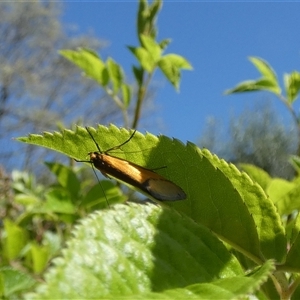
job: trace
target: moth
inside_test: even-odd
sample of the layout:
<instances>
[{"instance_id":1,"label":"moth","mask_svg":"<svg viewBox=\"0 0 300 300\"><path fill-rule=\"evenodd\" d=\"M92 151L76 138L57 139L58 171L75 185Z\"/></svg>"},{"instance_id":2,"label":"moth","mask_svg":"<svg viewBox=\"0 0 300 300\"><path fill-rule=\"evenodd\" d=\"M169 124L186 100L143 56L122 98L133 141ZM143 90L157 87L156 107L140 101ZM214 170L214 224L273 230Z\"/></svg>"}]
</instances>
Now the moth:
<instances>
[{"instance_id":1,"label":"moth","mask_svg":"<svg viewBox=\"0 0 300 300\"><path fill-rule=\"evenodd\" d=\"M75 161L82 162L88 162L93 164L95 168L99 170L104 176L118 179L142 191L146 194L155 199L161 201L173 201L186 199L186 193L176 184L160 175L152 170L146 168L124 159L112 156L109 152L120 148L131 140L136 132L136 129L129 138L119 145L102 152L99 146L89 129L86 127L87 131L96 145L98 151L90 152L88 153L90 160L88 161Z\"/></svg>"}]
</instances>

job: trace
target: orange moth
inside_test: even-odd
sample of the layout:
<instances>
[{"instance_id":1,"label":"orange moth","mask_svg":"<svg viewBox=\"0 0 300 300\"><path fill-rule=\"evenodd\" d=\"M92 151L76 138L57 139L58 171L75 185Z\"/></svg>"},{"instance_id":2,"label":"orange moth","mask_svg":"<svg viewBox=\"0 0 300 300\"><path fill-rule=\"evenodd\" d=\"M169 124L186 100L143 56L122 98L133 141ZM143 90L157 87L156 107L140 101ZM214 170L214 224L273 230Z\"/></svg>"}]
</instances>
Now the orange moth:
<instances>
[{"instance_id":1,"label":"orange moth","mask_svg":"<svg viewBox=\"0 0 300 300\"><path fill-rule=\"evenodd\" d=\"M105 151L101 151L100 147L87 127L86 129L96 145L98 151L88 153L90 160L88 161L79 161L82 162L88 162L93 164L104 176L118 179L137 188L156 200L165 201L171 201L182 200L186 198L185 192L178 186L174 183L155 172L149 169L145 168L127 160L109 155L109 151L118 149L130 141L133 137L136 131L134 131L130 137L126 141L119 145L111 148Z\"/></svg>"}]
</instances>

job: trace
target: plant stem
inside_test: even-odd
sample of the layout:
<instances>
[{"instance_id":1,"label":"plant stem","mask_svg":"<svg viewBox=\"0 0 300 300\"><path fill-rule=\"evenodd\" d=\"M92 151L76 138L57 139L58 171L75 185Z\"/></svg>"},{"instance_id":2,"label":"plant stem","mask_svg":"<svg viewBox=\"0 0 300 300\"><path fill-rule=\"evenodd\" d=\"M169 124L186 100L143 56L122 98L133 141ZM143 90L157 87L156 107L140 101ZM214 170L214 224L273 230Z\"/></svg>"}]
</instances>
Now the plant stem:
<instances>
[{"instance_id":1,"label":"plant stem","mask_svg":"<svg viewBox=\"0 0 300 300\"><path fill-rule=\"evenodd\" d=\"M142 81L139 87L137 95L137 101L135 110L134 119L132 124L132 128L135 129L137 128L141 113L142 104L145 98L149 84L154 72L150 72L152 73L149 73L147 79Z\"/></svg>"},{"instance_id":2,"label":"plant stem","mask_svg":"<svg viewBox=\"0 0 300 300\"><path fill-rule=\"evenodd\" d=\"M273 272L275 273L271 275L271 279L272 279L274 284L277 291L280 296L280 299L285 300L291 299L290 298L289 288L288 285L288 281L284 273L282 272Z\"/></svg>"},{"instance_id":3,"label":"plant stem","mask_svg":"<svg viewBox=\"0 0 300 300\"><path fill-rule=\"evenodd\" d=\"M128 128L129 124L127 109L124 107L123 103L119 97L115 94L114 94L112 90L108 88L103 89L106 91L107 95L109 95L115 103L120 109L122 111L124 123L124 127Z\"/></svg>"},{"instance_id":4,"label":"plant stem","mask_svg":"<svg viewBox=\"0 0 300 300\"><path fill-rule=\"evenodd\" d=\"M142 104L146 91L144 86L140 86L138 92L137 102L135 111L134 118L132 126L133 129L136 129L138 125L138 120L139 122L140 115Z\"/></svg>"},{"instance_id":5,"label":"plant stem","mask_svg":"<svg viewBox=\"0 0 300 300\"><path fill-rule=\"evenodd\" d=\"M300 277L297 278L297 279L292 282L289 288L289 291L290 295L294 295L293 294L298 286L299 286L300 282Z\"/></svg>"}]
</instances>

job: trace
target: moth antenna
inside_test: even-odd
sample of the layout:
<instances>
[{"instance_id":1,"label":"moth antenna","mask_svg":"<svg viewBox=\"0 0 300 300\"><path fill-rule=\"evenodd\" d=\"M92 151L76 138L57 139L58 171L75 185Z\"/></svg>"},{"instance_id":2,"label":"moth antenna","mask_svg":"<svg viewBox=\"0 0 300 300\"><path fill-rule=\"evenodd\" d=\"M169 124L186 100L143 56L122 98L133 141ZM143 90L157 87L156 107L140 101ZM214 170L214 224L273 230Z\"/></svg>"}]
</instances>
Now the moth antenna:
<instances>
[{"instance_id":1,"label":"moth antenna","mask_svg":"<svg viewBox=\"0 0 300 300\"><path fill-rule=\"evenodd\" d=\"M75 159L73 159L77 162L89 162L91 165L94 173L100 186L104 196L107 204L109 209L110 207L110 205L105 193L105 192L102 185L96 172L94 168L94 166L92 162L93 161L82 161ZM87 126L85 127L90 136L94 142L99 152L102 153L102 152L99 145L96 141L92 134L91 133Z\"/></svg>"},{"instance_id":2,"label":"moth antenna","mask_svg":"<svg viewBox=\"0 0 300 300\"><path fill-rule=\"evenodd\" d=\"M134 130L134 131L128 139L124 142L117 146L111 148L105 151L106 152L110 152L108 151L120 149L120 147L121 147L127 143L132 139L136 132L136 130Z\"/></svg>"},{"instance_id":3,"label":"moth antenna","mask_svg":"<svg viewBox=\"0 0 300 300\"><path fill-rule=\"evenodd\" d=\"M105 193L105 192L101 183L94 168L94 166L92 162L91 161L83 160L78 160L74 158L73 159L77 162L79 162L90 163L92 167L94 173L101 188L107 203L109 209L110 207L110 205Z\"/></svg>"},{"instance_id":4,"label":"moth antenna","mask_svg":"<svg viewBox=\"0 0 300 300\"><path fill-rule=\"evenodd\" d=\"M101 183L94 168L93 163L91 163L92 168L94 173L96 176L98 182L100 186L104 196L107 204L109 209L110 207L110 205L105 193L105 192Z\"/></svg>"},{"instance_id":5,"label":"moth antenna","mask_svg":"<svg viewBox=\"0 0 300 300\"><path fill-rule=\"evenodd\" d=\"M100 150L99 144L98 144L93 136L89 130L87 126L85 127L87 131L96 145L97 148L100 153L102 153L101 148Z\"/></svg>"}]
</instances>

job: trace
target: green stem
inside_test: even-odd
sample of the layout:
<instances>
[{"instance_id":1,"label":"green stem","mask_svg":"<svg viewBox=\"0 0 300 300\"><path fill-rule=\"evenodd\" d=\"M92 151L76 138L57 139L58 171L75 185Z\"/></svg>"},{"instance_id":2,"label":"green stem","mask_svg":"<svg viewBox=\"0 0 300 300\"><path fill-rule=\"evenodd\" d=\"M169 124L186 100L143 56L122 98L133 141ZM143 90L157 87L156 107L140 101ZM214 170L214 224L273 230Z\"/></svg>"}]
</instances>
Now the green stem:
<instances>
[{"instance_id":1,"label":"green stem","mask_svg":"<svg viewBox=\"0 0 300 300\"><path fill-rule=\"evenodd\" d=\"M289 288L289 292L291 296L292 296L298 286L299 286L300 282L300 277L297 278L297 279L292 282Z\"/></svg>"},{"instance_id":2,"label":"green stem","mask_svg":"<svg viewBox=\"0 0 300 300\"><path fill-rule=\"evenodd\" d=\"M290 294L289 290L288 281L284 273L282 272L275 272L271 277L275 286L276 289L279 295L281 300L289 300L290 298Z\"/></svg>"},{"instance_id":3,"label":"green stem","mask_svg":"<svg viewBox=\"0 0 300 300\"><path fill-rule=\"evenodd\" d=\"M126 127L126 129L129 125L128 113L126 108L124 107L123 103L119 97L115 94L114 94L112 90L108 88L106 88L104 89L108 96L109 95L115 103L120 109L122 111L124 123L124 127Z\"/></svg>"},{"instance_id":4,"label":"green stem","mask_svg":"<svg viewBox=\"0 0 300 300\"><path fill-rule=\"evenodd\" d=\"M146 91L144 86L140 86L142 87L139 87L137 101L134 117L133 124L132 123L132 128L135 129L137 128L139 119L140 119L140 115L142 104Z\"/></svg>"},{"instance_id":5,"label":"green stem","mask_svg":"<svg viewBox=\"0 0 300 300\"><path fill-rule=\"evenodd\" d=\"M137 102L134 115L134 119L132 124L132 128L135 129L137 128L141 113L142 104L145 98L150 81L153 75L154 71L150 73L149 74L147 78L147 79L142 81L139 87L137 95ZM144 82L145 81L145 85Z\"/></svg>"}]
</instances>

